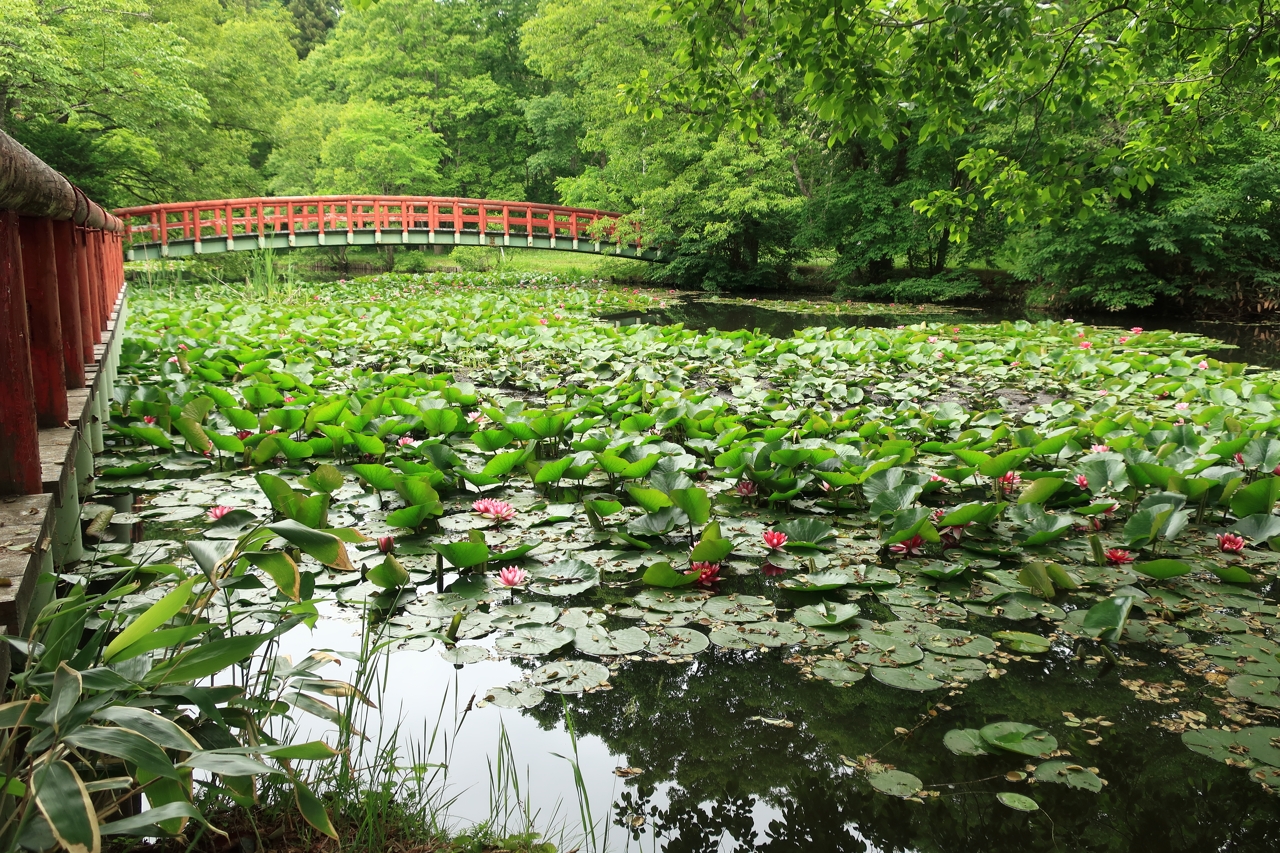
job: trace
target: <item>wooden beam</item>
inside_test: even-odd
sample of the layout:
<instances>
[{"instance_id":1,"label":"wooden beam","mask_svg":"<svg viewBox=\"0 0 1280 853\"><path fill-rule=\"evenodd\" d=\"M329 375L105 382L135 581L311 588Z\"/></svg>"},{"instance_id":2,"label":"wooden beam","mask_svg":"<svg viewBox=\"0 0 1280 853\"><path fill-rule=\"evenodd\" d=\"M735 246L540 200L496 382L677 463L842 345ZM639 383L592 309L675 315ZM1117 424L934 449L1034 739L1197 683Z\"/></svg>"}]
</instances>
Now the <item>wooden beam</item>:
<instances>
[{"instance_id":1,"label":"wooden beam","mask_svg":"<svg viewBox=\"0 0 1280 853\"><path fill-rule=\"evenodd\" d=\"M80 299L79 268L74 224L67 219L53 222L58 288L58 295L64 346L64 369L67 388L76 389L85 387L84 352Z\"/></svg>"},{"instance_id":2,"label":"wooden beam","mask_svg":"<svg viewBox=\"0 0 1280 853\"><path fill-rule=\"evenodd\" d=\"M19 228L22 251L22 262L28 320L31 372L35 393L37 422L41 428L62 427L68 420L67 392L59 299L59 291L52 221L48 218L20 217Z\"/></svg>"},{"instance_id":3,"label":"wooden beam","mask_svg":"<svg viewBox=\"0 0 1280 853\"><path fill-rule=\"evenodd\" d=\"M0 210L0 401L4 401L0 408L0 494L39 494L42 490L42 484L35 397L30 364L26 301L18 215L11 211Z\"/></svg>"}]
</instances>

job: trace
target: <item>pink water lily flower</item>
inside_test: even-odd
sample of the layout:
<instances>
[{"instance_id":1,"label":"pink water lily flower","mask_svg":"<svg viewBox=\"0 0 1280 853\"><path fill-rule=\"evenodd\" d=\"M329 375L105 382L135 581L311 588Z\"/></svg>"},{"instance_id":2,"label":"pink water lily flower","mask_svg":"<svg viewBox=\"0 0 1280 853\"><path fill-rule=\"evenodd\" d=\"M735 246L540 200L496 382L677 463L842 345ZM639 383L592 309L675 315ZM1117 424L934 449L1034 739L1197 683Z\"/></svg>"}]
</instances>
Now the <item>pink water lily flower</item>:
<instances>
[{"instance_id":1,"label":"pink water lily flower","mask_svg":"<svg viewBox=\"0 0 1280 853\"><path fill-rule=\"evenodd\" d=\"M1137 335L1143 333L1143 328L1135 326L1130 329L1131 334Z\"/></svg>"},{"instance_id":2,"label":"pink water lily flower","mask_svg":"<svg viewBox=\"0 0 1280 853\"><path fill-rule=\"evenodd\" d=\"M472 506L473 510L485 518L500 522L510 521L516 514L515 508L507 502L485 498L474 502Z\"/></svg>"},{"instance_id":3,"label":"pink water lily flower","mask_svg":"<svg viewBox=\"0 0 1280 853\"><path fill-rule=\"evenodd\" d=\"M1102 453L1109 452L1110 449L1108 445L1104 444L1093 444L1091 447L1091 452L1098 453Z\"/></svg>"},{"instance_id":4,"label":"pink water lily flower","mask_svg":"<svg viewBox=\"0 0 1280 853\"><path fill-rule=\"evenodd\" d=\"M741 497L749 497L757 495L758 490L756 484L752 481L748 480L743 480L738 482L735 488L736 494Z\"/></svg>"},{"instance_id":5,"label":"pink water lily flower","mask_svg":"<svg viewBox=\"0 0 1280 853\"><path fill-rule=\"evenodd\" d=\"M1122 344L1127 343L1129 339L1128 336L1120 336L1118 339L1118 343Z\"/></svg>"},{"instance_id":6,"label":"pink water lily flower","mask_svg":"<svg viewBox=\"0 0 1280 853\"><path fill-rule=\"evenodd\" d=\"M249 437L253 434L251 430L239 430L236 434L237 438L242 441Z\"/></svg>"},{"instance_id":7,"label":"pink water lily flower","mask_svg":"<svg viewBox=\"0 0 1280 853\"><path fill-rule=\"evenodd\" d=\"M1242 453L1238 452L1234 454L1234 459L1237 464L1243 465L1245 464L1245 460Z\"/></svg>"},{"instance_id":8,"label":"pink water lily flower","mask_svg":"<svg viewBox=\"0 0 1280 853\"><path fill-rule=\"evenodd\" d=\"M1091 349L1093 344L1089 341L1083 341L1079 344L1081 349Z\"/></svg>"},{"instance_id":9,"label":"pink water lily flower","mask_svg":"<svg viewBox=\"0 0 1280 853\"><path fill-rule=\"evenodd\" d=\"M154 425L157 421L156 417L148 415L144 415L142 419L144 423L150 425Z\"/></svg>"},{"instance_id":10,"label":"pink water lily flower","mask_svg":"<svg viewBox=\"0 0 1280 853\"><path fill-rule=\"evenodd\" d=\"M168 363L176 364L180 362L177 356L173 356L168 359Z\"/></svg>"},{"instance_id":11,"label":"pink water lily flower","mask_svg":"<svg viewBox=\"0 0 1280 853\"><path fill-rule=\"evenodd\" d=\"M385 553L389 554L393 552L395 543L394 536L387 536L377 537L378 550L382 553Z\"/></svg>"},{"instance_id":12,"label":"pink water lily flower","mask_svg":"<svg viewBox=\"0 0 1280 853\"><path fill-rule=\"evenodd\" d=\"M1134 562L1134 558L1129 551L1122 549L1114 548L1106 551L1105 556L1108 562L1115 565L1124 565Z\"/></svg>"},{"instance_id":13,"label":"pink water lily flower","mask_svg":"<svg viewBox=\"0 0 1280 853\"><path fill-rule=\"evenodd\" d=\"M401 447L410 446L417 446L420 442L407 435L397 440L397 445Z\"/></svg>"},{"instance_id":14,"label":"pink water lily flower","mask_svg":"<svg viewBox=\"0 0 1280 853\"><path fill-rule=\"evenodd\" d=\"M1189 409L1189 404L1185 402L1179 402L1175 404L1175 409L1180 410L1185 410Z\"/></svg>"},{"instance_id":15,"label":"pink water lily flower","mask_svg":"<svg viewBox=\"0 0 1280 853\"><path fill-rule=\"evenodd\" d=\"M938 336L929 336L926 341L931 344L938 342Z\"/></svg>"},{"instance_id":16,"label":"pink water lily flower","mask_svg":"<svg viewBox=\"0 0 1280 853\"><path fill-rule=\"evenodd\" d=\"M1089 483L1087 476L1078 473L1075 478L1075 482L1078 487L1082 489L1088 489Z\"/></svg>"},{"instance_id":17,"label":"pink water lily flower","mask_svg":"<svg viewBox=\"0 0 1280 853\"><path fill-rule=\"evenodd\" d=\"M526 571L515 566L509 566L500 570L498 577L499 583L505 587L512 588L520 586L527 582L529 575Z\"/></svg>"},{"instance_id":18,"label":"pink water lily flower","mask_svg":"<svg viewBox=\"0 0 1280 853\"><path fill-rule=\"evenodd\" d=\"M1197 367L1202 370L1206 369L1210 366L1206 360L1202 360L1198 363Z\"/></svg>"},{"instance_id":19,"label":"pink water lily flower","mask_svg":"<svg viewBox=\"0 0 1280 853\"><path fill-rule=\"evenodd\" d=\"M1220 551L1227 553L1239 554L1243 551L1246 545L1246 541L1242 536L1231 533L1223 533L1217 535Z\"/></svg>"},{"instance_id":20,"label":"pink water lily flower","mask_svg":"<svg viewBox=\"0 0 1280 853\"><path fill-rule=\"evenodd\" d=\"M922 537L917 534L909 539L889 546L889 550L894 554L901 555L919 556L923 555L923 548L925 543Z\"/></svg>"},{"instance_id":21,"label":"pink water lily flower","mask_svg":"<svg viewBox=\"0 0 1280 853\"><path fill-rule=\"evenodd\" d=\"M763 533L763 540L767 547L774 550L782 548L788 540L787 534L780 531L769 530Z\"/></svg>"},{"instance_id":22,"label":"pink water lily flower","mask_svg":"<svg viewBox=\"0 0 1280 853\"><path fill-rule=\"evenodd\" d=\"M995 479L1002 491L1007 492L1013 491L1021 482L1021 477L1019 473L1015 471L1011 471Z\"/></svg>"},{"instance_id":23,"label":"pink water lily flower","mask_svg":"<svg viewBox=\"0 0 1280 853\"><path fill-rule=\"evenodd\" d=\"M684 574L691 575L697 574L698 577L696 583L698 586L707 587L711 586L721 580L719 574L721 567L719 563L703 562L692 562L689 571Z\"/></svg>"},{"instance_id":24,"label":"pink water lily flower","mask_svg":"<svg viewBox=\"0 0 1280 853\"><path fill-rule=\"evenodd\" d=\"M210 520L217 521L234 511L234 507L223 505L218 505L208 510L207 515Z\"/></svg>"}]
</instances>

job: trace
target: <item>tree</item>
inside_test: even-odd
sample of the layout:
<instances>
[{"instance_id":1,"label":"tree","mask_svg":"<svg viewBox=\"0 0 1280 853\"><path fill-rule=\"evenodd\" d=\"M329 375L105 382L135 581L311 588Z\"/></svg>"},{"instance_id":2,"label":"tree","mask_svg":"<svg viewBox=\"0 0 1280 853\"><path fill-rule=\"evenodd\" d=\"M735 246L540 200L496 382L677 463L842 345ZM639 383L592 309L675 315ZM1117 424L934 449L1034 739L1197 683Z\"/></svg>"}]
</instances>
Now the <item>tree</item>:
<instances>
[{"instance_id":1,"label":"tree","mask_svg":"<svg viewBox=\"0 0 1280 853\"><path fill-rule=\"evenodd\" d=\"M291 40L296 50L299 60L304 59L314 47L324 43L329 33L336 25L342 7L331 0L288 0L287 8L293 17L296 34Z\"/></svg>"},{"instance_id":2,"label":"tree","mask_svg":"<svg viewBox=\"0 0 1280 853\"><path fill-rule=\"evenodd\" d=\"M909 138L947 148L960 145L980 126L1005 125L1003 139L968 143L958 163L974 187L938 189L917 201L917 208L951 226L953 239L961 239L985 199L1012 223L1048 222L1079 215L1151 187L1161 172L1193 159L1246 126L1271 127L1279 105L1280 6L1273 2L1148 0L1119 4L1090 0L1045 3L1029 0L677 0L664 7L662 20L682 28L678 74L632 81L631 98L651 112L657 95L690 107L696 124L726 127L751 139L778 121L776 93L792 88L796 100L832 127L835 144L862 134L890 148Z\"/></svg>"}]
</instances>

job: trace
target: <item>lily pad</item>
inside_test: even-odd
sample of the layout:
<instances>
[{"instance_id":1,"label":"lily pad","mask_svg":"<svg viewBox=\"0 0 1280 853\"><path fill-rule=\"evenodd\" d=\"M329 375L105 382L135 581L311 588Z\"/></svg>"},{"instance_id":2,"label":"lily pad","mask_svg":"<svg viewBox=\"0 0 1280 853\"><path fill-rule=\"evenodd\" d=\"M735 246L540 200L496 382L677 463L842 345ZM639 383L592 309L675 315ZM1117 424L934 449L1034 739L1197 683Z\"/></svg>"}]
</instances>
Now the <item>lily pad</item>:
<instances>
[{"instance_id":1,"label":"lily pad","mask_svg":"<svg viewBox=\"0 0 1280 853\"><path fill-rule=\"evenodd\" d=\"M675 627L663 627L649 636L648 650L651 654L672 657L696 654L706 649L710 645L707 635L691 628Z\"/></svg>"},{"instance_id":2,"label":"lily pad","mask_svg":"<svg viewBox=\"0 0 1280 853\"><path fill-rule=\"evenodd\" d=\"M1058 748L1058 742L1049 732L1032 725L1012 721L989 724L980 730L980 734L986 744L991 747L1023 755L1035 757L1051 753Z\"/></svg>"},{"instance_id":3,"label":"lily pad","mask_svg":"<svg viewBox=\"0 0 1280 853\"><path fill-rule=\"evenodd\" d=\"M490 653L486 648L476 645L456 645L441 650L440 656L448 662L456 665L474 663L490 659Z\"/></svg>"},{"instance_id":4,"label":"lily pad","mask_svg":"<svg viewBox=\"0 0 1280 853\"><path fill-rule=\"evenodd\" d=\"M791 623L781 622L762 621L729 625L711 631L709 638L711 642L720 647L743 650L747 650L763 646L772 648L800 643L804 638L803 630Z\"/></svg>"},{"instance_id":5,"label":"lily pad","mask_svg":"<svg viewBox=\"0 0 1280 853\"><path fill-rule=\"evenodd\" d=\"M800 574L780 582L779 587L785 589L806 592L817 592L828 591L848 586L854 583L854 578L851 573L840 570L827 571L808 574Z\"/></svg>"},{"instance_id":6,"label":"lily pad","mask_svg":"<svg viewBox=\"0 0 1280 853\"><path fill-rule=\"evenodd\" d=\"M608 668L598 663L586 661L559 661L541 666L530 674L530 680L537 686L549 691L568 694L579 693L606 685L609 674Z\"/></svg>"},{"instance_id":7,"label":"lily pad","mask_svg":"<svg viewBox=\"0 0 1280 853\"><path fill-rule=\"evenodd\" d=\"M561 625L530 625L517 628L509 635L498 638L495 643L495 647L498 652L505 655L538 655L550 653L574 641L576 634L575 630Z\"/></svg>"},{"instance_id":8,"label":"lily pad","mask_svg":"<svg viewBox=\"0 0 1280 853\"><path fill-rule=\"evenodd\" d=\"M833 628L844 624L857 617L860 611L857 605L838 602L824 602L818 604L802 606L796 609L793 618L803 626L817 628Z\"/></svg>"},{"instance_id":9,"label":"lily pad","mask_svg":"<svg viewBox=\"0 0 1280 853\"><path fill-rule=\"evenodd\" d=\"M711 619L729 622L758 622L774 614L774 604L766 598L750 595L715 596L702 604L702 612Z\"/></svg>"},{"instance_id":10,"label":"lily pad","mask_svg":"<svg viewBox=\"0 0 1280 853\"><path fill-rule=\"evenodd\" d=\"M922 790L922 783L919 778L909 773L895 769L869 773L868 780L874 789L882 793L903 798L915 796Z\"/></svg>"},{"instance_id":11,"label":"lily pad","mask_svg":"<svg viewBox=\"0 0 1280 853\"><path fill-rule=\"evenodd\" d=\"M503 605L491 608L489 615L491 621L495 628L505 628L528 624L549 624L556 621L560 614L559 610L554 606L544 602L527 603Z\"/></svg>"},{"instance_id":12,"label":"lily pad","mask_svg":"<svg viewBox=\"0 0 1280 853\"><path fill-rule=\"evenodd\" d=\"M873 666L870 670L873 678L882 683L895 688L919 692L925 692L944 688L947 683L930 677L919 667L893 667Z\"/></svg>"},{"instance_id":13,"label":"lily pad","mask_svg":"<svg viewBox=\"0 0 1280 853\"><path fill-rule=\"evenodd\" d=\"M646 632L638 628L625 628L611 632L598 625L577 630L574 640L575 647L578 651L595 656L609 656L634 654L645 648L649 638Z\"/></svg>"},{"instance_id":14,"label":"lily pad","mask_svg":"<svg viewBox=\"0 0 1280 853\"><path fill-rule=\"evenodd\" d=\"M1028 812L1037 811L1039 807L1036 801L1025 795L1012 792L1002 792L997 795L997 800L1004 805L1019 811Z\"/></svg>"},{"instance_id":15,"label":"lily pad","mask_svg":"<svg viewBox=\"0 0 1280 853\"><path fill-rule=\"evenodd\" d=\"M1080 765L1074 764L1061 760L1054 760L1045 762L1037 766L1034 772L1034 777L1037 782L1048 782L1064 784L1074 788L1091 791L1097 793L1101 791L1103 787L1102 779L1090 770Z\"/></svg>"},{"instance_id":16,"label":"lily pad","mask_svg":"<svg viewBox=\"0 0 1280 853\"><path fill-rule=\"evenodd\" d=\"M1280 708L1280 678L1246 675L1233 676L1227 682L1226 687L1228 692L1234 697L1252 702L1263 707Z\"/></svg>"},{"instance_id":17,"label":"lily pad","mask_svg":"<svg viewBox=\"0 0 1280 853\"><path fill-rule=\"evenodd\" d=\"M986 744L978 729L954 729L945 733L943 741L945 746L954 754L964 756L975 756L992 754L990 750L986 748Z\"/></svg>"},{"instance_id":18,"label":"lily pad","mask_svg":"<svg viewBox=\"0 0 1280 853\"><path fill-rule=\"evenodd\" d=\"M992 639L980 634L975 634L959 629L934 629L921 632L917 641L922 649L940 654L959 657L977 657L995 652L997 645Z\"/></svg>"},{"instance_id":19,"label":"lily pad","mask_svg":"<svg viewBox=\"0 0 1280 853\"><path fill-rule=\"evenodd\" d=\"M1007 631L993 633L993 638L1000 641L1003 645L1016 652L1037 654L1049 651L1052 646L1051 641L1039 635L1023 632Z\"/></svg>"},{"instance_id":20,"label":"lily pad","mask_svg":"<svg viewBox=\"0 0 1280 853\"><path fill-rule=\"evenodd\" d=\"M486 703L502 708L515 709L525 709L533 707L541 703L545 699L546 693L540 688L525 682L515 681L504 687L490 688L477 704Z\"/></svg>"},{"instance_id":21,"label":"lily pad","mask_svg":"<svg viewBox=\"0 0 1280 853\"><path fill-rule=\"evenodd\" d=\"M864 668L848 661L825 659L814 664L811 672L814 676L838 685L846 685L858 682L865 677L866 672Z\"/></svg>"}]
</instances>

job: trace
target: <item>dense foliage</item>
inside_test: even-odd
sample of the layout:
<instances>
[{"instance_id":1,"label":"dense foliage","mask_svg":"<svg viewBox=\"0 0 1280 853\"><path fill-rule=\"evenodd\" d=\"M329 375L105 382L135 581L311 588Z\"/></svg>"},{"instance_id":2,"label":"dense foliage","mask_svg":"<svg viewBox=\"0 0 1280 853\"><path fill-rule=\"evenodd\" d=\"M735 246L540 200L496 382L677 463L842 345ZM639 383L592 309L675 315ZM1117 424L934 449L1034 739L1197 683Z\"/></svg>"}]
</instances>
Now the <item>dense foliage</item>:
<instances>
[{"instance_id":1,"label":"dense foliage","mask_svg":"<svg viewBox=\"0 0 1280 853\"><path fill-rule=\"evenodd\" d=\"M654 271L674 283L710 289L778 285L817 263L844 296L898 299L972 299L991 294L993 277L969 275L971 266L1011 271L1035 300L1116 308L1216 302L1234 311L1266 311L1276 304L1274 178L1276 11L1266 2L1097 4L731 2L692 0L656 8L629 0L365 0L343 6L335 0L15 0L0 10L0 125L108 204L268 194L367 192L433 194L562 202L631 212L653 236L679 247L673 263Z\"/></svg>"}]
</instances>

